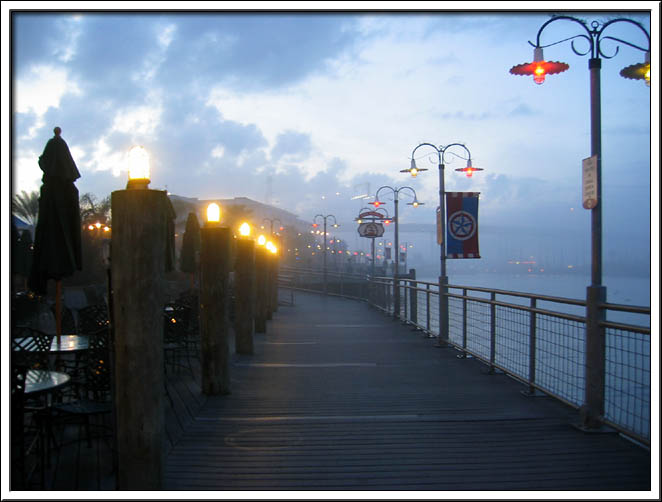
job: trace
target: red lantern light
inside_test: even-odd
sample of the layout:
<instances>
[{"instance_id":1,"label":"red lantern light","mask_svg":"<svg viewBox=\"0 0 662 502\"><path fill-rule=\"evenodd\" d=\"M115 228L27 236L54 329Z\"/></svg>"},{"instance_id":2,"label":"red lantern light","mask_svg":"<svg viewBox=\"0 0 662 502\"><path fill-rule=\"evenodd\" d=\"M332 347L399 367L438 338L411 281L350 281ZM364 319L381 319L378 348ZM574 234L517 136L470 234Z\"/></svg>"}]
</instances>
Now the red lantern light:
<instances>
[{"instance_id":1,"label":"red lantern light","mask_svg":"<svg viewBox=\"0 0 662 502\"><path fill-rule=\"evenodd\" d=\"M314 223L312 224L313 228L317 228L318 224L316 223Z\"/></svg>"},{"instance_id":2,"label":"red lantern light","mask_svg":"<svg viewBox=\"0 0 662 502\"><path fill-rule=\"evenodd\" d=\"M537 46L534 50L534 59L532 63L526 63L514 66L510 69L510 73L516 75L532 75L535 83L538 84L542 84L545 80L545 75L560 73L567 70L570 66L566 63L545 61L543 55L543 49Z\"/></svg>"}]
</instances>

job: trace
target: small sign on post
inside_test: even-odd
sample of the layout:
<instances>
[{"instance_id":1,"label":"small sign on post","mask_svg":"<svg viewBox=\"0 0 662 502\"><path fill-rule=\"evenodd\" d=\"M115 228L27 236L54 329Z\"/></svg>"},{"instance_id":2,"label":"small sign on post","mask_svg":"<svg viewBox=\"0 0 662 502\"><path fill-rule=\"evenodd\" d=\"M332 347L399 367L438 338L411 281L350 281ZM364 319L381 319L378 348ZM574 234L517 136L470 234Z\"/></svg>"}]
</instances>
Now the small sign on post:
<instances>
[{"instance_id":1,"label":"small sign on post","mask_svg":"<svg viewBox=\"0 0 662 502\"><path fill-rule=\"evenodd\" d=\"M589 210L594 208L598 205L597 180L597 155L582 160L582 204L584 208Z\"/></svg>"},{"instance_id":2,"label":"small sign on post","mask_svg":"<svg viewBox=\"0 0 662 502\"><path fill-rule=\"evenodd\" d=\"M384 228L381 223L369 222L365 222L360 224L358 228L358 232L361 237L371 238L375 238L383 236L384 232Z\"/></svg>"}]
</instances>

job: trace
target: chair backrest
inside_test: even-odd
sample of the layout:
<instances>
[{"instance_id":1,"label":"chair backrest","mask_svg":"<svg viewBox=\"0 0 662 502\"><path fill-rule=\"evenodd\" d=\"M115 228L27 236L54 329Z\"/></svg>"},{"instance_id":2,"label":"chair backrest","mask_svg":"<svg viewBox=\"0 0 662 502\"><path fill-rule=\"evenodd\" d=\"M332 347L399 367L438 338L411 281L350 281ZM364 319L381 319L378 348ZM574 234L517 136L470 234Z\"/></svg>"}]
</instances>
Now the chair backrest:
<instances>
[{"instance_id":1,"label":"chair backrest","mask_svg":"<svg viewBox=\"0 0 662 502\"><path fill-rule=\"evenodd\" d=\"M50 350L55 335L44 333L34 328L26 326L16 327L12 330L12 363L35 369L44 369L48 368Z\"/></svg>"},{"instance_id":2,"label":"chair backrest","mask_svg":"<svg viewBox=\"0 0 662 502\"><path fill-rule=\"evenodd\" d=\"M85 381L84 385L87 392L88 398L101 401L106 400L110 397L112 370L110 356L110 332L107 328L103 327L88 335L88 349L84 352L85 368Z\"/></svg>"},{"instance_id":3,"label":"chair backrest","mask_svg":"<svg viewBox=\"0 0 662 502\"><path fill-rule=\"evenodd\" d=\"M107 304L95 304L83 308L78 311L78 333L84 335L94 334L102 328L109 329L110 327L110 320Z\"/></svg>"},{"instance_id":4,"label":"chair backrest","mask_svg":"<svg viewBox=\"0 0 662 502\"><path fill-rule=\"evenodd\" d=\"M184 306L189 308L189 313L188 326L189 332L193 333L197 333L199 329L199 296L195 293L189 293L184 295L181 295L177 303Z\"/></svg>"},{"instance_id":5,"label":"chair backrest","mask_svg":"<svg viewBox=\"0 0 662 502\"><path fill-rule=\"evenodd\" d=\"M187 335L191 316L191 309L184 305L177 303L170 303L166 305L164 312L164 339L166 343L179 340Z\"/></svg>"}]
</instances>

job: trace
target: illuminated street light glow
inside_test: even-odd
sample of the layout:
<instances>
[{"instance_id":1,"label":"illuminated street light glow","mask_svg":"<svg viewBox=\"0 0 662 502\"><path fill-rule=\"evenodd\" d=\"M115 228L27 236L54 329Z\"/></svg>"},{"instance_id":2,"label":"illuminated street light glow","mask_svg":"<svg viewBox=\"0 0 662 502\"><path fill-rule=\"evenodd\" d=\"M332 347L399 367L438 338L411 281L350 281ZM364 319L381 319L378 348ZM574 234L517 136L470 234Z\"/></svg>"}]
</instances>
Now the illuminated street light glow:
<instances>
[{"instance_id":1,"label":"illuminated street light glow","mask_svg":"<svg viewBox=\"0 0 662 502\"><path fill-rule=\"evenodd\" d=\"M266 244L266 238L264 235L260 235L257 240L258 245L263 246Z\"/></svg>"},{"instance_id":2,"label":"illuminated street light glow","mask_svg":"<svg viewBox=\"0 0 662 502\"><path fill-rule=\"evenodd\" d=\"M629 79L640 80L644 80L646 85L650 88L650 51L645 52L645 62L629 66L621 70L620 75L625 78Z\"/></svg>"},{"instance_id":3,"label":"illuminated street light glow","mask_svg":"<svg viewBox=\"0 0 662 502\"><path fill-rule=\"evenodd\" d=\"M250 225L246 222L245 222L241 224L239 228L239 232L241 236L246 237L250 236L251 230L251 229Z\"/></svg>"},{"instance_id":4,"label":"illuminated street light glow","mask_svg":"<svg viewBox=\"0 0 662 502\"><path fill-rule=\"evenodd\" d=\"M129 180L127 184L127 189L146 189L150 181L149 154L145 148L141 146L134 146L128 153L128 172Z\"/></svg>"},{"instance_id":5,"label":"illuminated street light glow","mask_svg":"<svg viewBox=\"0 0 662 502\"><path fill-rule=\"evenodd\" d=\"M411 176L415 178L418 174L420 172L426 171L429 169L425 168L418 168L416 165L415 159L413 157L411 160L411 165L409 169L406 169L399 171L403 173L407 173L411 174Z\"/></svg>"},{"instance_id":6,"label":"illuminated street light glow","mask_svg":"<svg viewBox=\"0 0 662 502\"><path fill-rule=\"evenodd\" d=\"M510 69L510 73L514 75L532 75L535 83L539 85L544 83L546 74L557 74L569 69L569 65L561 62L545 61L543 55L543 51L542 47L535 47L533 61L532 63L526 63L514 66Z\"/></svg>"},{"instance_id":7,"label":"illuminated street light glow","mask_svg":"<svg viewBox=\"0 0 662 502\"><path fill-rule=\"evenodd\" d=\"M220 207L217 203L213 202L208 205L207 210L207 219L208 223L220 223Z\"/></svg>"},{"instance_id":8,"label":"illuminated street light glow","mask_svg":"<svg viewBox=\"0 0 662 502\"><path fill-rule=\"evenodd\" d=\"M459 168L455 169L455 171L460 172L465 172L467 177L467 178L471 178L473 174L474 171L481 171L484 169L482 168L477 168L472 166L472 162L470 158L467 161L467 166L464 168Z\"/></svg>"}]
</instances>

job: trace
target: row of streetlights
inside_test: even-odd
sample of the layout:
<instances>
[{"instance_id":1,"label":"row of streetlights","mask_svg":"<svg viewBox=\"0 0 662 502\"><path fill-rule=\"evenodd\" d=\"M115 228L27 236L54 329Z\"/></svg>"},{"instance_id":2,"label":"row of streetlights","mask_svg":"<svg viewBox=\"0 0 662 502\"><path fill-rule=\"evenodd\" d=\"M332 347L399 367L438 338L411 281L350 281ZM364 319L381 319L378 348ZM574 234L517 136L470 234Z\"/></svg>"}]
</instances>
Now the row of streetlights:
<instances>
[{"instance_id":1,"label":"row of streetlights","mask_svg":"<svg viewBox=\"0 0 662 502\"><path fill-rule=\"evenodd\" d=\"M600 80L601 58L610 59L618 53L618 46L613 54L607 55L601 45L605 41L620 43L645 53L644 62L626 67L619 73L623 78L641 80L650 86L650 35L640 23L626 18L613 19L603 23L593 21L590 25L585 21L569 16L562 15L553 17L542 25L538 31L535 43L529 42L534 48L534 62L511 67L510 74L533 76L535 84L543 84L546 76L566 71L569 67L567 63L544 61L543 49L569 41L573 52L581 57L589 54L590 90L591 155L595 163L597 198L591 209L591 283L587 288L587 302L586 359L587 377L585 403L583 413L585 426L594 426L604 414L604 373L605 351L604 328L601 323L605 320L606 289L602 284L602 250L601 127ZM411 166L403 171L414 177L427 169L416 167L415 152L424 146L434 149L438 154L440 231L441 242L440 253L439 299L440 303L440 339L442 343L448 340L448 280L446 266L445 175L445 154L456 148L462 148L467 154L467 167L457 169L469 177L480 168L473 167L469 149L464 144L456 143L438 147L430 143L420 143L412 152ZM581 29L579 34L559 41L543 45L541 41L544 30L556 21L566 21L573 23ZM644 34L647 43L644 47L607 34L609 28L620 23L628 24L637 28ZM391 190L394 196L395 210L394 222L395 228L396 250L399 249L398 222L398 196L400 191L408 189L414 193L414 201L409 204L415 207L419 205L415 192L411 187L396 188L385 186L379 189L372 204L376 208L380 206L379 194L381 190ZM336 226L335 215L316 215L315 220L322 218L324 222L324 284L326 293L326 229L327 219L333 217ZM145 188L149 181L149 173L130 179L129 186ZM396 309L395 316L399 315L398 267L394 267L394 277ZM580 52L575 45L575 40L588 41L588 50ZM136 152L135 163L142 163L140 152Z\"/></svg>"}]
</instances>

